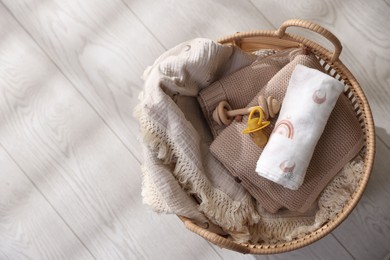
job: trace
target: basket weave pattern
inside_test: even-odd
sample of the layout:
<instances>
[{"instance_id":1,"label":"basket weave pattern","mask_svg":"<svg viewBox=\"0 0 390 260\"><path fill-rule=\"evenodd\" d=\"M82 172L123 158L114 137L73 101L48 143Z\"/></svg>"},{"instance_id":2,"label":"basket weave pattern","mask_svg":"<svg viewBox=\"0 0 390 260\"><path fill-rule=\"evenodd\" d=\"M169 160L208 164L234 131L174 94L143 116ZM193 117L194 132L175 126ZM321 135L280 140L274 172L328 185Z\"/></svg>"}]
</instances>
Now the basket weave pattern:
<instances>
[{"instance_id":1,"label":"basket weave pattern","mask_svg":"<svg viewBox=\"0 0 390 260\"><path fill-rule=\"evenodd\" d=\"M340 41L330 32L321 26L305 20L293 19L284 22L277 31L254 31L238 33L222 38L217 41L222 44L238 46L243 50L247 52L251 52L262 49L282 49L294 47L306 47L317 56L321 63L327 73L344 84L345 88L344 92L351 102L358 118L365 137L365 143L361 155L364 161L364 171L356 189L351 198L342 210L337 214L336 218L331 220L315 231L301 238L288 242L273 244L239 244L227 239L197 225L187 218L179 216L189 230L201 236L207 240L220 247L243 253L258 254L269 254L286 252L303 247L320 239L332 231L347 218L360 199L366 186L372 170L375 153L375 129L370 107L366 97L358 82L349 70L339 59L342 48ZM301 36L285 33L286 29L292 26L305 28L321 35L330 41L334 46L334 51L330 52L325 48L314 42Z\"/></svg>"}]
</instances>

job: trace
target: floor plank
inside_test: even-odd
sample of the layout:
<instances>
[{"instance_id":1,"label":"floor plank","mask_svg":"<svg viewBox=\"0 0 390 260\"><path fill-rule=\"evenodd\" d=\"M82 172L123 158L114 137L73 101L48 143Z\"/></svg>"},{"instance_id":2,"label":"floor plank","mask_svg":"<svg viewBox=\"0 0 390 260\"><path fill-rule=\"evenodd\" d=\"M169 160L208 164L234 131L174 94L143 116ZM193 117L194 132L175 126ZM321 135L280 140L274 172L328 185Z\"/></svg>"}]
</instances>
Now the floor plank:
<instances>
[{"instance_id":1,"label":"floor plank","mask_svg":"<svg viewBox=\"0 0 390 260\"><path fill-rule=\"evenodd\" d=\"M132 115L134 106L138 101L137 97L142 86L141 76L145 68L152 63L165 50L160 44L143 26L120 0L110 1L99 0L77 1L29 1L25 0L15 1L5 1L4 3L41 47L63 72L68 79L85 98L125 144L134 157L140 160L138 137L138 124Z\"/></svg>"},{"instance_id":2,"label":"floor plank","mask_svg":"<svg viewBox=\"0 0 390 260\"><path fill-rule=\"evenodd\" d=\"M246 1L222 0L215 1L211 0L200 1L188 0L175 1L169 0L156 1L150 0L138 1L124 0L127 5L135 14L166 48L170 48L182 42L198 37L204 37L212 39L216 39L236 32L262 28L271 26L264 16L255 9L252 4Z\"/></svg>"},{"instance_id":3,"label":"floor plank","mask_svg":"<svg viewBox=\"0 0 390 260\"><path fill-rule=\"evenodd\" d=\"M92 255L88 251L77 237L72 232L42 195L18 167L5 151L0 144L0 254L0 259L64 259L68 258L77 259L93 259Z\"/></svg>"},{"instance_id":4,"label":"floor plank","mask_svg":"<svg viewBox=\"0 0 390 260\"><path fill-rule=\"evenodd\" d=\"M58 213L88 249L94 257L101 259L159 259L162 255L168 259L198 258L204 254L216 260L220 258L207 242L186 231L184 227L175 216L159 217L141 204L141 181L139 164L131 154L67 80L31 39L0 5L0 21L3 31L2 37L0 81L1 90L0 101L1 126L0 131L0 142L10 154Z\"/></svg>"}]
</instances>

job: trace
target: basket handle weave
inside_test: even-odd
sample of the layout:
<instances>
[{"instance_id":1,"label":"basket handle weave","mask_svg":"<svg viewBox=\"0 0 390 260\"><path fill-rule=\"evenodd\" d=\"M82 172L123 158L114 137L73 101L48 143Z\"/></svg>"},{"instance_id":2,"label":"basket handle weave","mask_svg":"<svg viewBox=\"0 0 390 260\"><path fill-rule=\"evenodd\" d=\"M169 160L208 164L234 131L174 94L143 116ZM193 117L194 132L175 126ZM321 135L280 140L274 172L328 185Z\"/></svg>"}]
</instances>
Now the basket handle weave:
<instances>
[{"instance_id":1,"label":"basket handle weave","mask_svg":"<svg viewBox=\"0 0 390 260\"><path fill-rule=\"evenodd\" d=\"M299 27L307 29L317 33L321 35L327 39L333 44L335 48L333 53L330 59L330 62L334 62L334 61L338 60L340 54L342 49L342 46L340 42L336 36L326 29L319 25L309 21L297 19L291 19L282 23L278 30L274 33L280 38L284 37L286 33L285 32L288 27Z\"/></svg>"}]
</instances>

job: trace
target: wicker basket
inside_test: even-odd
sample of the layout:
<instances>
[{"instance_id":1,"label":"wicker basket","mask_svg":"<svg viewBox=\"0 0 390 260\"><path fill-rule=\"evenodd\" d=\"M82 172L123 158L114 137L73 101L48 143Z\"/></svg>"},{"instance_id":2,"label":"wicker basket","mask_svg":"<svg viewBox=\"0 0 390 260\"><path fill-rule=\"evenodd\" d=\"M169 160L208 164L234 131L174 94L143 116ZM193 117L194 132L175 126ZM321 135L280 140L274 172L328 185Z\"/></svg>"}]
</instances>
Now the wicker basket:
<instances>
[{"instance_id":1,"label":"wicker basket","mask_svg":"<svg viewBox=\"0 0 390 260\"><path fill-rule=\"evenodd\" d=\"M373 166L375 151L375 131L372 114L367 100L364 93L356 79L343 63L338 59L342 49L340 41L330 32L324 28L318 25L308 21L296 19L292 19L284 22L277 31L258 31L242 32L231 35L218 40L219 43L227 45L234 45L239 47L246 52L251 52L262 49L281 49L302 46L310 49L318 58L328 74L340 81L345 85L345 95L347 95L354 107L365 137L365 143L361 154L364 161L364 171L356 189L351 198L336 218L331 220L315 231L301 238L288 242L273 244L240 244L236 243L210 231L198 226L189 219L183 217L179 217L188 229L216 245L220 247L243 253L258 254L270 254L286 252L300 248L312 243L320 239L335 229L349 215L360 199L367 184ZM286 33L286 29L292 26L305 28L315 32L321 35L327 39L334 45L334 49L333 53L316 43L310 40L300 36Z\"/></svg>"}]
</instances>

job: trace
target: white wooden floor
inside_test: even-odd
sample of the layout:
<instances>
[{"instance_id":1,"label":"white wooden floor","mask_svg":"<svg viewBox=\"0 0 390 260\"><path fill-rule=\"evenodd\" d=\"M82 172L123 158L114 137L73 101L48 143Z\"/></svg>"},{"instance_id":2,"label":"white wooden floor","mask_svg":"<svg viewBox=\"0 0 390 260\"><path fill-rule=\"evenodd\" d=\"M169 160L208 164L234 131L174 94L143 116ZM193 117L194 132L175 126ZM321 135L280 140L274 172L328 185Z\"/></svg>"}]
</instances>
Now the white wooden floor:
<instances>
[{"instance_id":1,"label":"white wooden floor","mask_svg":"<svg viewBox=\"0 0 390 260\"><path fill-rule=\"evenodd\" d=\"M255 0L251 1L217 0L105 0L2 0L0 7L0 259L383 259L390 251L390 4L388 0L361 0L349 1L327 0L293 1ZM356 76L366 92L372 107L377 127L377 155L373 175L360 203L349 218L330 235L308 247L286 254L267 256L242 255L217 248L186 230L175 216L158 216L141 203L140 148L137 140L138 126L131 113L142 85L140 75L161 53L181 42L196 37L216 38L239 31L255 29L275 29L283 21L290 18L304 18L318 22L336 34L343 44L342 60Z\"/></svg>"}]
</instances>

